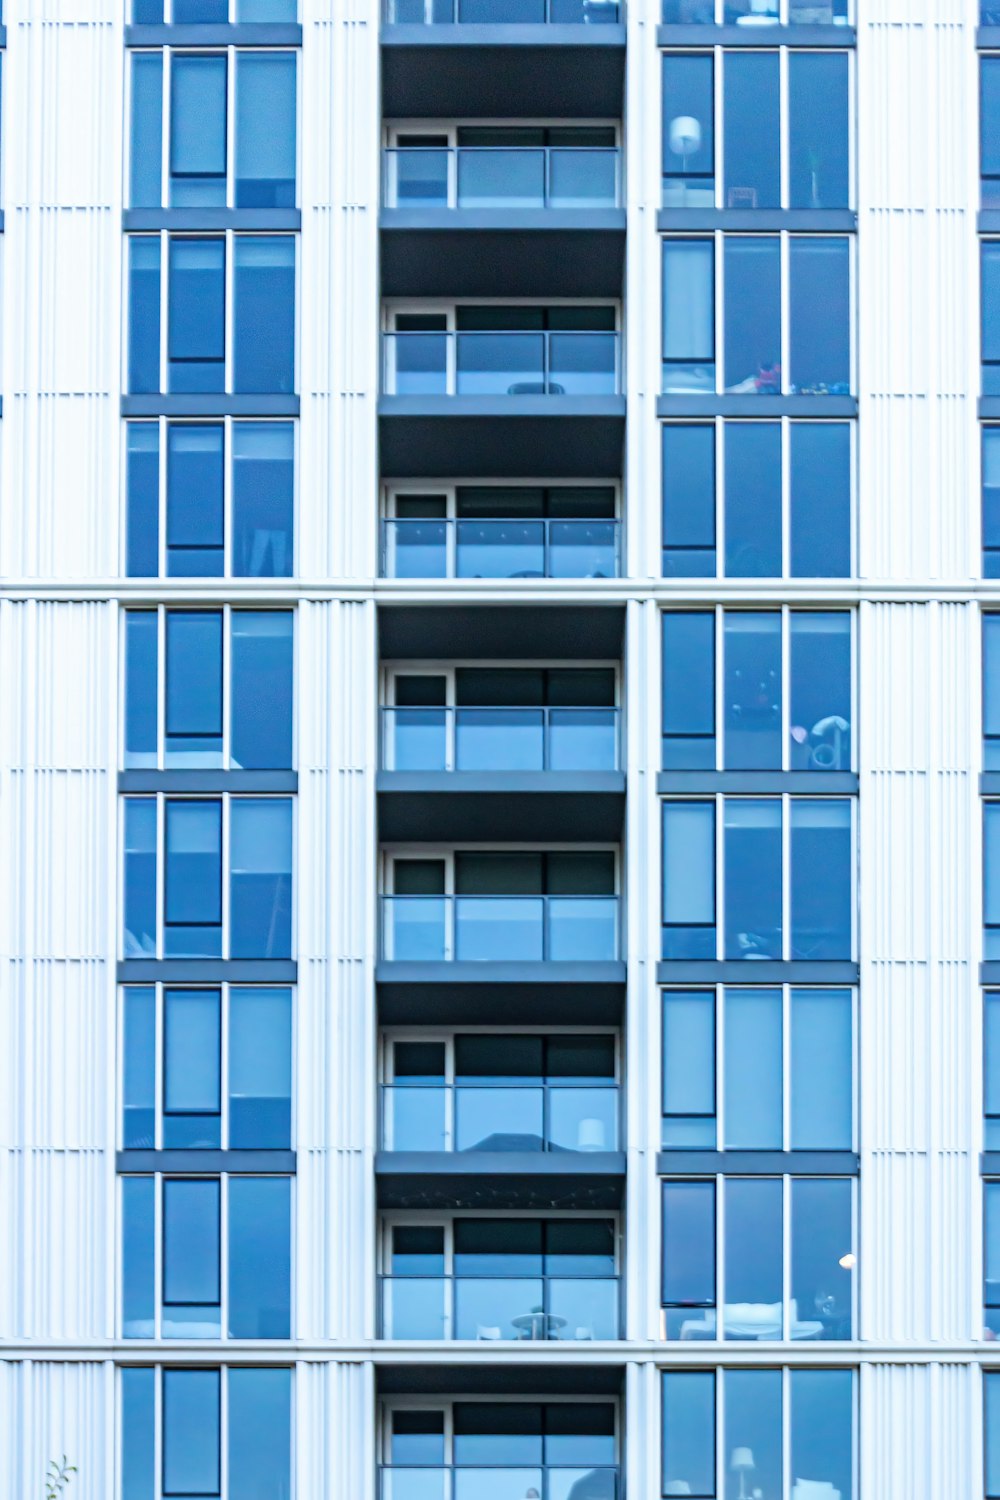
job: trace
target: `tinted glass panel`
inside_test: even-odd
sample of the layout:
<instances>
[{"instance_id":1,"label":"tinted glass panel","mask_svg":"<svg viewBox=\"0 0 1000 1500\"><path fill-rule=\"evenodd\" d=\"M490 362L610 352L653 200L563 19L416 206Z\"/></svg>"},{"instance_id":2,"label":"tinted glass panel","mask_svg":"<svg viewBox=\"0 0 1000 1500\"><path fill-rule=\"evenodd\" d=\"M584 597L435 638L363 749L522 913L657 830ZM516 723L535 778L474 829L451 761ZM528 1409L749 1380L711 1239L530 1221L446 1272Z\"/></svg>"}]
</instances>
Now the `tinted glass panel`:
<instances>
[{"instance_id":1,"label":"tinted glass panel","mask_svg":"<svg viewBox=\"0 0 1000 1500\"><path fill-rule=\"evenodd\" d=\"M790 765L792 769L831 771L848 771L851 767L851 616L846 612L796 612L790 615L791 692Z\"/></svg>"},{"instance_id":2,"label":"tinted glass panel","mask_svg":"<svg viewBox=\"0 0 1000 1500\"><path fill-rule=\"evenodd\" d=\"M233 1368L228 1373L229 1421L229 1493L234 1500L277 1500L291 1494L291 1371L286 1369Z\"/></svg>"},{"instance_id":3,"label":"tinted glass panel","mask_svg":"<svg viewBox=\"0 0 1000 1500\"><path fill-rule=\"evenodd\" d=\"M981 208L994 210L1000 203L1000 162L1000 57L980 57L980 105L981 117L980 126L982 191Z\"/></svg>"},{"instance_id":4,"label":"tinted glass panel","mask_svg":"<svg viewBox=\"0 0 1000 1500\"><path fill-rule=\"evenodd\" d=\"M168 765L221 765L222 739L222 654L223 616L221 611L170 611L166 614L166 753Z\"/></svg>"},{"instance_id":5,"label":"tinted glass panel","mask_svg":"<svg viewBox=\"0 0 1000 1500\"><path fill-rule=\"evenodd\" d=\"M239 53L237 60L236 93L236 207L264 207L291 208L295 206L296 116L295 86L297 62L293 53Z\"/></svg>"},{"instance_id":6,"label":"tinted glass panel","mask_svg":"<svg viewBox=\"0 0 1000 1500\"><path fill-rule=\"evenodd\" d=\"M852 848L850 803L843 801L818 801L801 799L791 803L791 895L792 959L850 959L852 944Z\"/></svg>"},{"instance_id":7,"label":"tinted glass panel","mask_svg":"<svg viewBox=\"0 0 1000 1500\"><path fill-rule=\"evenodd\" d=\"M291 956L291 899L292 805L288 799L240 799L231 805L231 879L230 948L232 957L287 958Z\"/></svg>"},{"instance_id":8,"label":"tinted glass panel","mask_svg":"<svg viewBox=\"0 0 1000 1500\"><path fill-rule=\"evenodd\" d=\"M154 799L130 798L124 803L124 953L126 957L156 957L156 807Z\"/></svg>"},{"instance_id":9,"label":"tinted glass panel","mask_svg":"<svg viewBox=\"0 0 1000 1500\"><path fill-rule=\"evenodd\" d=\"M850 287L849 240L842 238L793 238L789 245L790 302L790 359L792 390L799 394L849 394L851 387L850 352Z\"/></svg>"},{"instance_id":10,"label":"tinted glass panel","mask_svg":"<svg viewBox=\"0 0 1000 1500\"><path fill-rule=\"evenodd\" d=\"M232 566L234 575L264 577L291 576L293 559L294 433L290 423L259 423L237 422L232 429Z\"/></svg>"},{"instance_id":11,"label":"tinted glass panel","mask_svg":"<svg viewBox=\"0 0 1000 1500\"><path fill-rule=\"evenodd\" d=\"M724 615L724 760L727 769L780 768L782 763L782 661L781 616L777 611L757 612L727 610Z\"/></svg>"},{"instance_id":12,"label":"tinted glass panel","mask_svg":"<svg viewBox=\"0 0 1000 1500\"><path fill-rule=\"evenodd\" d=\"M238 1338L287 1338L290 1334L291 1183L288 1178L231 1178L229 1185L229 1335Z\"/></svg>"},{"instance_id":13,"label":"tinted glass panel","mask_svg":"<svg viewBox=\"0 0 1000 1500\"><path fill-rule=\"evenodd\" d=\"M990 1500L1000 1496L1000 1372L983 1372L984 1398L986 1493Z\"/></svg>"},{"instance_id":14,"label":"tinted glass panel","mask_svg":"<svg viewBox=\"0 0 1000 1500\"><path fill-rule=\"evenodd\" d=\"M166 990L165 995L164 1045L164 1146L219 1146L221 1016L219 991L211 990Z\"/></svg>"},{"instance_id":15,"label":"tinted glass panel","mask_svg":"<svg viewBox=\"0 0 1000 1500\"><path fill-rule=\"evenodd\" d=\"M781 370L780 249L778 238L746 237L726 237L724 248L724 313L725 388L727 392L764 396L781 394Z\"/></svg>"},{"instance_id":16,"label":"tinted glass panel","mask_svg":"<svg viewBox=\"0 0 1000 1500\"><path fill-rule=\"evenodd\" d=\"M782 1496L782 1373L777 1370L726 1370L723 1377L725 1408L724 1451L727 1456L725 1491L726 1500L735 1500L748 1489L760 1488L763 1496Z\"/></svg>"},{"instance_id":17,"label":"tinted glass panel","mask_svg":"<svg viewBox=\"0 0 1000 1500\"><path fill-rule=\"evenodd\" d=\"M130 987L124 991L123 1119L123 1148L154 1148L156 1041L155 991L150 987Z\"/></svg>"},{"instance_id":18,"label":"tinted glass panel","mask_svg":"<svg viewBox=\"0 0 1000 1500\"><path fill-rule=\"evenodd\" d=\"M713 576L715 572L715 430L708 424L690 426L665 424L662 433L663 537L663 572L666 577Z\"/></svg>"},{"instance_id":19,"label":"tinted glass panel","mask_svg":"<svg viewBox=\"0 0 1000 1500\"><path fill-rule=\"evenodd\" d=\"M791 1003L791 1147L800 1150L850 1150L852 1146L853 1089L852 1004L850 991L792 990Z\"/></svg>"},{"instance_id":20,"label":"tinted glass panel","mask_svg":"<svg viewBox=\"0 0 1000 1500\"><path fill-rule=\"evenodd\" d=\"M155 1476L155 1387L156 1373L154 1369L125 1367L120 1371L121 1389L121 1488L122 1500L153 1500Z\"/></svg>"},{"instance_id":21,"label":"tinted glass panel","mask_svg":"<svg viewBox=\"0 0 1000 1500\"><path fill-rule=\"evenodd\" d=\"M714 112L713 61L711 56L667 54L663 56L663 139L664 207L714 207Z\"/></svg>"},{"instance_id":22,"label":"tinted glass panel","mask_svg":"<svg viewBox=\"0 0 1000 1500\"><path fill-rule=\"evenodd\" d=\"M122 1331L125 1338L153 1338L155 1334L154 1312L155 1292L154 1218L155 1206L155 1185L153 1177L124 1177L122 1181Z\"/></svg>"},{"instance_id":23,"label":"tinted glass panel","mask_svg":"<svg viewBox=\"0 0 1000 1500\"><path fill-rule=\"evenodd\" d=\"M132 393L152 393L160 390L160 243L157 238L132 236L129 240L129 323L128 350L128 390Z\"/></svg>"},{"instance_id":24,"label":"tinted glass panel","mask_svg":"<svg viewBox=\"0 0 1000 1500\"><path fill-rule=\"evenodd\" d=\"M663 1374L663 1462L664 1496L692 1496L697 1500L715 1500L717 1493L715 1482L715 1371L668 1371Z\"/></svg>"},{"instance_id":25,"label":"tinted glass panel","mask_svg":"<svg viewBox=\"0 0 1000 1500\"><path fill-rule=\"evenodd\" d=\"M157 763L158 684L158 617L154 611L131 611L125 615L125 766L130 767L155 767Z\"/></svg>"},{"instance_id":26,"label":"tinted glass panel","mask_svg":"<svg viewBox=\"0 0 1000 1500\"><path fill-rule=\"evenodd\" d=\"M238 392L291 393L294 388L295 275L295 243L291 237L265 237L238 236L234 242L234 390Z\"/></svg>"},{"instance_id":27,"label":"tinted glass panel","mask_svg":"<svg viewBox=\"0 0 1000 1500\"><path fill-rule=\"evenodd\" d=\"M817 1486L826 1486L843 1500L851 1500L854 1494L853 1473L853 1377L850 1370L791 1371L790 1376L791 1465L793 1475L813 1480Z\"/></svg>"},{"instance_id":28,"label":"tinted glass panel","mask_svg":"<svg viewBox=\"0 0 1000 1500\"><path fill-rule=\"evenodd\" d=\"M778 423L726 422L724 432L725 491L725 575L732 577L757 577L780 576L782 554L781 473L782 451L781 429Z\"/></svg>"},{"instance_id":29,"label":"tinted glass panel","mask_svg":"<svg viewBox=\"0 0 1000 1500\"><path fill-rule=\"evenodd\" d=\"M713 1307L716 1299L715 1278L715 1182L668 1182L663 1185L663 1299L666 1309L667 1338L691 1338L705 1321L701 1312L691 1310Z\"/></svg>"},{"instance_id":30,"label":"tinted glass panel","mask_svg":"<svg viewBox=\"0 0 1000 1500\"><path fill-rule=\"evenodd\" d=\"M163 1182L163 1291L165 1331L175 1334L183 1332L198 1336L210 1331L218 1333L217 1310L221 1295L220 1242L220 1184L218 1180L195 1180L169 1179ZM212 1325L208 1330L202 1320Z\"/></svg>"},{"instance_id":31,"label":"tinted glass panel","mask_svg":"<svg viewBox=\"0 0 1000 1500\"><path fill-rule=\"evenodd\" d=\"M221 842L222 836L222 807L219 801L172 801L165 806L165 838L166 844L164 910L165 921L164 950L168 956L221 956L222 880Z\"/></svg>"},{"instance_id":32,"label":"tinted glass panel","mask_svg":"<svg viewBox=\"0 0 1000 1500\"><path fill-rule=\"evenodd\" d=\"M223 427L219 424L171 424L167 428L167 572L172 576L221 576L224 570Z\"/></svg>"},{"instance_id":33,"label":"tinted glass panel","mask_svg":"<svg viewBox=\"0 0 1000 1500\"><path fill-rule=\"evenodd\" d=\"M187 55L174 53L171 64L170 202L174 206L224 206L226 201L227 105L227 61L225 55Z\"/></svg>"},{"instance_id":34,"label":"tinted glass panel","mask_svg":"<svg viewBox=\"0 0 1000 1500\"><path fill-rule=\"evenodd\" d=\"M232 613L232 765L246 768L290 768L292 761L293 614L289 611L241 611Z\"/></svg>"},{"instance_id":35,"label":"tinted glass panel","mask_svg":"<svg viewBox=\"0 0 1000 1500\"><path fill-rule=\"evenodd\" d=\"M713 803L693 802L663 803L664 917L663 958L715 958L715 808Z\"/></svg>"},{"instance_id":36,"label":"tinted glass panel","mask_svg":"<svg viewBox=\"0 0 1000 1500\"><path fill-rule=\"evenodd\" d=\"M792 423L790 430L790 521L791 575L802 577L847 577L851 570L851 442L849 425L842 423Z\"/></svg>"},{"instance_id":37,"label":"tinted glass panel","mask_svg":"<svg viewBox=\"0 0 1000 1500\"><path fill-rule=\"evenodd\" d=\"M788 78L789 116L788 128L790 207L802 209L840 209L849 207L848 79L848 59L845 53L790 53Z\"/></svg>"},{"instance_id":38,"label":"tinted glass panel","mask_svg":"<svg viewBox=\"0 0 1000 1500\"><path fill-rule=\"evenodd\" d=\"M161 203L162 113L162 56L158 53L132 53L131 58L131 135L130 158L130 202L133 207L159 207Z\"/></svg>"},{"instance_id":39,"label":"tinted glass panel","mask_svg":"<svg viewBox=\"0 0 1000 1500\"><path fill-rule=\"evenodd\" d=\"M714 1148L716 1143L715 1104L715 995L713 991L675 992L664 993L663 1034L664 1146L698 1146Z\"/></svg>"},{"instance_id":40,"label":"tinted glass panel","mask_svg":"<svg viewBox=\"0 0 1000 1500\"><path fill-rule=\"evenodd\" d=\"M230 990L229 1080L230 1146L234 1148L289 1148L291 1143L291 991L286 989L235 989Z\"/></svg>"},{"instance_id":41,"label":"tinted glass panel","mask_svg":"<svg viewBox=\"0 0 1000 1500\"><path fill-rule=\"evenodd\" d=\"M127 423L126 428L126 469L127 503L126 574L131 577L153 577L159 573L159 432L156 423Z\"/></svg>"},{"instance_id":42,"label":"tinted glass panel","mask_svg":"<svg viewBox=\"0 0 1000 1500\"><path fill-rule=\"evenodd\" d=\"M665 769L678 768L715 769L715 617L710 611L668 613L663 614L663 763Z\"/></svg>"},{"instance_id":43,"label":"tinted glass panel","mask_svg":"<svg viewBox=\"0 0 1000 1500\"><path fill-rule=\"evenodd\" d=\"M782 1076L782 998L779 990L730 990L725 991L725 1148L730 1149L781 1149L783 1141Z\"/></svg>"},{"instance_id":44,"label":"tinted glass panel","mask_svg":"<svg viewBox=\"0 0 1000 1500\"><path fill-rule=\"evenodd\" d=\"M221 239L188 239L172 238L169 243L168 364L169 391L174 392L220 392L224 389L225 365L225 242Z\"/></svg>"},{"instance_id":45,"label":"tinted glass panel","mask_svg":"<svg viewBox=\"0 0 1000 1500\"><path fill-rule=\"evenodd\" d=\"M219 1420L220 1416L220 1370L167 1370L162 1372L163 1418L163 1492L165 1497L184 1496L213 1497L220 1494Z\"/></svg>"},{"instance_id":46,"label":"tinted glass panel","mask_svg":"<svg viewBox=\"0 0 1000 1500\"><path fill-rule=\"evenodd\" d=\"M852 1184L848 1179L794 1179L791 1184L791 1337L813 1337L821 1339L849 1339L852 1335L852 1274L850 1258L853 1254L852 1209Z\"/></svg>"},{"instance_id":47,"label":"tinted glass panel","mask_svg":"<svg viewBox=\"0 0 1000 1500\"><path fill-rule=\"evenodd\" d=\"M725 806L725 956L731 959L780 959L782 955L782 888L781 807L777 801L751 799L741 800L727 799Z\"/></svg>"},{"instance_id":48,"label":"tinted glass panel","mask_svg":"<svg viewBox=\"0 0 1000 1500\"><path fill-rule=\"evenodd\" d=\"M723 110L724 117L725 207L759 209L779 207L780 202L779 109L779 58L777 52L748 52L729 53L725 56Z\"/></svg>"},{"instance_id":49,"label":"tinted glass panel","mask_svg":"<svg viewBox=\"0 0 1000 1500\"><path fill-rule=\"evenodd\" d=\"M714 244L707 240L663 240L663 390L668 391L714 391Z\"/></svg>"}]
</instances>

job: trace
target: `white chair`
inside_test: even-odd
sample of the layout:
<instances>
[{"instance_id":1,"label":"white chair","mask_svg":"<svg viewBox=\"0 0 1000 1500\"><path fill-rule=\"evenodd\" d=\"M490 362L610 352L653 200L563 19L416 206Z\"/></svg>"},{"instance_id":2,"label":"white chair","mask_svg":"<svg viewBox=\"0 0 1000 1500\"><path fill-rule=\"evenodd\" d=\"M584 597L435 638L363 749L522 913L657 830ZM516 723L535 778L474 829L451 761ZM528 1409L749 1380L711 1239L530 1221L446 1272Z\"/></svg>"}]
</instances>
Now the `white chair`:
<instances>
[{"instance_id":1,"label":"white chair","mask_svg":"<svg viewBox=\"0 0 1000 1500\"><path fill-rule=\"evenodd\" d=\"M481 1325L477 1325L476 1339L480 1341L494 1341L502 1339L502 1332L500 1326Z\"/></svg>"},{"instance_id":2,"label":"white chair","mask_svg":"<svg viewBox=\"0 0 1000 1500\"><path fill-rule=\"evenodd\" d=\"M841 1493L831 1482L797 1479L793 1484L791 1500L841 1500Z\"/></svg>"}]
</instances>

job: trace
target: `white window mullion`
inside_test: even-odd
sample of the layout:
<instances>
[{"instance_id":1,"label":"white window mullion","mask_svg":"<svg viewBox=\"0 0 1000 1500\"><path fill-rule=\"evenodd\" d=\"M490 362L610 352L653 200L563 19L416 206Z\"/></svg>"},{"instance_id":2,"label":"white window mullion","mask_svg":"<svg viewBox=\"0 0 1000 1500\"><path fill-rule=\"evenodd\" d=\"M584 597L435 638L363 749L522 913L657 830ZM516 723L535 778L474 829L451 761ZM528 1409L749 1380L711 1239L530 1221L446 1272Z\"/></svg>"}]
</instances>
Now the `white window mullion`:
<instances>
[{"instance_id":1,"label":"white window mullion","mask_svg":"<svg viewBox=\"0 0 1000 1500\"><path fill-rule=\"evenodd\" d=\"M168 207L170 203L170 145L172 125L172 116L170 107L172 72L174 54L172 48L163 48L162 82L163 86L161 117L161 177L160 200L162 206Z\"/></svg>"},{"instance_id":2,"label":"white window mullion","mask_svg":"<svg viewBox=\"0 0 1000 1500\"><path fill-rule=\"evenodd\" d=\"M781 374L780 395L790 393L791 372L789 363L790 339L790 286L789 277L790 249L789 236L785 233L779 233L780 285L780 316Z\"/></svg>"},{"instance_id":3,"label":"white window mullion","mask_svg":"<svg viewBox=\"0 0 1000 1500\"><path fill-rule=\"evenodd\" d=\"M721 771L725 764L724 686L725 664L725 612L720 605L715 607L715 658L714 662L715 680L715 708L716 724L715 747L715 766L717 771Z\"/></svg>"},{"instance_id":4,"label":"white window mullion","mask_svg":"<svg viewBox=\"0 0 1000 1500\"><path fill-rule=\"evenodd\" d=\"M222 729L222 769L229 770L232 764L232 726L231 722L232 682L231 637L232 633L233 613L231 606L227 604L223 606L222 662L221 667L222 678L221 685Z\"/></svg>"},{"instance_id":5,"label":"white window mullion","mask_svg":"<svg viewBox=\"0 0 1000 1500\"><path fill-rule=\"evenodd\" d=\"M781 866L780 879L782 933L782 959L791 958L791 867L790 860L791 838L791 799L786 793L780 797Z\"/></svg>"},{"instance_id":6,"label":"white window mullion","mask_svg":"<svg viewBox=\"0 0 1000 1500\"><path fill-rule=\"evenodd\" d=\"M782 771L790 770L791 718L791 667L790 612L787 606L782 606L780 613L781 689L781 703L780 726L781 741L780 762Z\"/></svg>"},{"instance_id":7,"label":"white window mullion","mask_svg":"<svg viewBox=\"0 0 1000 1500\"><path fill-rule=\"evenodd\" d=\"M227 1341L229 1337L228 1322L228 1311L229 1287L228 1282L229 1252L229 1188L230 1178L228 1173L221 1173L219 1180L219 1290L220 1302L219 1313L220 1323L219 1338ZM225 1069L225 1049L223 1049L223 1072Z\"/></svg>"},{"instance_id":8,"label":"white window mullion","mask_svg":"<svg viewBox=\"0 0 1000 1500\"><path fill-rule=\"evenodd\" d=\"M781 1269L782 1283L782 1338L787 1341L791 1339L792 1334L791 1325L791 1186L792 1180L787 1174L782 1177L782 1265Z\"/></svg>"},{"instance_id":9,"label":"white window mullion","mask_svg":"<svg viewBox=\"0 0 1000 1500\"><path fill-rule=\"evenodd\" d=\"M163 1176L158 1173L153 1178L154 1188L154 1337L160 1340L163 1336L163 1297L164 1275L163 1237L164 1231L163 1196Z\"/></svg>"},{"instance_id":10,"label":"white window mullion","mask_svg":"<svg viewBox=\"0 0 1000 1500\"><path fill-rule=\"evenodd\" d=\"M154 1033L155 1037L154 1056L154 1146L156 1150L162 1149L163 1135L165 1032L165 1007L164 988L162 983L156 983L154 990Z\"/></svg>"},{"instance_id":11,"label":"white window mullion","mask_svg":"<svg viewBox=\"0 0 1000 1500\"><path fill-rule=\"evenodd\" d=\"M166 609L160 605L157 610L157 677L156 688L157 724L156 765L161 770L165 765L167 726L166 722L167 694L166 675L167 667L166 644Z\"/></svg>"},{"instance_id":12,"label":"white window mullion","mask_svg":"<svg viewBox=\"0 0 1000 1500\"><path fill-rule=\"evenodd\" d=\"M780 476L781 498L781 558L780 577L786 580L792 576L791 566L791 424L788 417L781 417L779 421L780 431Z\"/></svg>"},{"instance_id":13,"label":"white window mullion","mask_svg":"<svg viewBox=\"0 0 1000 1500\"><path fill-rule=\"evenodd\" d=\"M155 915L155 954L157 958L163 958L165 917L166 854L165 835L165 799L158 795L155 799L156 807L156 888Z\"/></svg>"},{"instance_id":14,"label":"white window mullion","mask_svg":"<svg viewBox=\"0 0 1000 1500\"><path fill-rule=\"evenodd\" d=\"M235 48L229 47L226 51L227 70L226 89L226 203L229 208L235 207L235 164L236 142L236 75L238 54Z\"/></svg>"},{"instance_id":15,"label":"white window mullion","mask_svg":"<svg viewBox=\"0 0 1000 1500\"><path fill-rule=\"evenodd\" d=\"M226 416L223 421L223 482L224 574L226 578L231 578L235 574L234 560L233 487L232 476L234 441L234 420L232 416ZM296 458L293 474L297 475L298 467ZM298 487L296 482L294 487L296 491Z\"/></svg>"},{"instance_id":16,"label":"white window mullion","mask_svg":"<svg viewBox=\"0 0 1000 1500\"><path fill-rule=\"evenodd\" d=\"M725 797L718 793L714 799L715 809L716 898L715 903L716 943L716 959L725 959L726 876L724 848Z\"/></svg>"},{"instance_id":17,"label":"white window mullion","mask_svg":"<svg viewBox=\"0 0 1000 1500\"><path fill-rule=\"evenodd\" d=\"M725 374L723 362L724 350L724 331L723 327L725 314L723 264L725 242L722 232L717 232L712 236L714 252L714 288L715 292L714 323L714 341L716 392L721 394L725 389Z\"/></svg>"},{"instance_id":18,"label":"white window mullion","mask_svg":"<svg viewBox=\"0 0 1000 1500\"><path fill-rule=\"evenodd\" d=\"M715 444L716 470L715 515L716 523L715 546L716 553L715 568L715 576L720 578L725 575L726 523L725 506L726 486L725 441L726 423L724 418L718 417L713 420Z\"/></svg>"},{"instance_id":19,"label":"white window mullion","mask_svg":"<svg viewBox=\"0 0 1000 1500\"><path fill-rule=\"evenodd\" d=\"M235 237L232 231L226 231L225 239L224 274L225 278L224 293L225 318L224 335L225 361L224 391L228 394L232 392L234 383L233 358L235 295Z\"/></svg>"},{"instance_id":20,"label":"white window mullion","mask_svg":"<svg viewBox=\"0 0 1000 1500\"><path fill-rule=\"evenodd\" d=\"M168 425L166 417L157 419L158 441L158 466L159 470L158 485L158 573L160 577L167 577L167 513L168 499L167 466Z\"/></svg>"},{"instance_id":21,"label":"white window mullion","mask_svg":"<svg viewBox=\"0 0 1000 1500\"><path fill-rule=\"evenodd\" d=\"M161 264L160 265L160 391L165 394L168 390L168 333L169 307L168 303L170 236L164 231L159 234Z\"/></svg>"},{"instance_id":22,"label":"white window mullion","mask_svg":"<svg viewBox=\"0 0 1000 1500\"><path fill-rule=\"evenodd\" d=\"M725 1126L725 1075L724 1068L725 1046L725 1001L726 985L720 984L715 987L714 997L715 1011L715 1066L716 1150L724 1150L726 1141Z\"/></svg>"}]
</instances>

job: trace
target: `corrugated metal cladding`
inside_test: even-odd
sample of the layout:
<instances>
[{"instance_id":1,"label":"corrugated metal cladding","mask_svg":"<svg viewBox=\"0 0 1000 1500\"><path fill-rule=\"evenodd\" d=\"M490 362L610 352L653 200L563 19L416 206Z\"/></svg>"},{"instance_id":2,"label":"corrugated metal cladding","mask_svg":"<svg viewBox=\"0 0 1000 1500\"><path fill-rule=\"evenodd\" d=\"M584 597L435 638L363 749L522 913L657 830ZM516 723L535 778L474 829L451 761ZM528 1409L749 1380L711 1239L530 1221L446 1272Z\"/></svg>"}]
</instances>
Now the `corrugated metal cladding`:
<instances>
[{"instance_id":1,"label":"corrugated metal cladding","mask_svg":"<svg viewBox=\"0 0 1000 1500\"><path fill-rule=\"evenodd\" d=\"M122 0L4 0L0 419L0 1500L42 1500L45 1464L65 1453L77 1467L68 1500L116 1500L119 1366L131 1362L203 1363L222 1358L214 1344L137 1346L118 1340L119 1212L117 1203L120 615L128 602L283 602L296 609L296 927L294 1340L244 1344L233 1359L294 1366L294 1497L377 1496L379 1382L387 1369L462 1362L446 1344L394 1350L376 1338L377 955L379 612L395 603L590 604L623 608L626 817L622 873L628 965L625 1232L626 1339L615 1347L473 1347L465 1364L518 1364L517 1394L538 1389L527 1367L610 1367L621 1375L623 1470L631 1500L660 1495L661 1368L715 1363L841 1365L858 1369L857 1500L982 1500L982 1371L995 1363L982 1335L982 1141L981 616L1000 596L982 577L980 519L977 22L973 0L858 0L855 313L858 404L854 582L665 581L661 575L661 247L661 75L658 0L629 0L623 117L627 226L623 342L627 395L623 580L424 583L379 579L379 215L382 131L378 0L301 0L298 286L297 578L198 582L124 579L123 307L124 7ZM850 1345L689 1346L660 1340L660 923L661 611L665 603L784 602L857 606L859 1072L859 1338Z\"/></svg>"}]
</instances>

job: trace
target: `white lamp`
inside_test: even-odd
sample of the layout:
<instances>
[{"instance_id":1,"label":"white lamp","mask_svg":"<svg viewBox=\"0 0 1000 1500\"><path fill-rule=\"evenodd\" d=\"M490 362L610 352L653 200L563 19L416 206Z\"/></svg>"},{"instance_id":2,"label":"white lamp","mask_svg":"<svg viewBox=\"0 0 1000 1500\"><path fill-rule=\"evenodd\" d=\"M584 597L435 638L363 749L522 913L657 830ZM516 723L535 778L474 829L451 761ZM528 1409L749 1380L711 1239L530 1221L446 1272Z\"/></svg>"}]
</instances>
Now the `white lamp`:
<instances>
[{"instance_id":1,"label":"white lamp","mask_svg":"<svg viewBox=\"0 0 1000 1500\"><path fill-rule=\"evenodd\" d=\"M747 1472L752 1471L755 1467L752 1450L747 1447L735 1447L732 1452L730 1463L731 1470L739 1473L739 1500L747 1500L745 1486L745 1476Z\"/></svg>"},{"instance_id":2,"label":"white lamp","mask_svg":"<svg viewBox=\"0 0 1000 1500\"><path fill-rule=\"evenodd\" d=\"M578 1124L578 1136L577 1149L581 1151L588 1151L595 1152L604 1150L606 1141L604 1123L600 1118L586 1117L580 1120Z\"/></svg>"}]
</instances>

